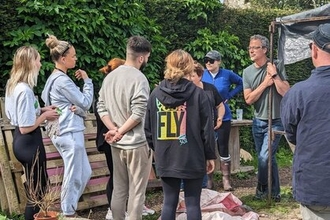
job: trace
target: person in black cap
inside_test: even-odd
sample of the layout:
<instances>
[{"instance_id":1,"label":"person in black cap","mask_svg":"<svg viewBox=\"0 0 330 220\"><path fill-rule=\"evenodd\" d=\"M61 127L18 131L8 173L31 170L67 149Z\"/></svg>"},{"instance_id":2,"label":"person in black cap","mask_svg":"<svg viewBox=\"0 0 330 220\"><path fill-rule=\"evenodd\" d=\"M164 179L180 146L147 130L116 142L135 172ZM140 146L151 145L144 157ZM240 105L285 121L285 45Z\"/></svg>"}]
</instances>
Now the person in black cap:
<instances>
[{"instance_id":1,"label":"person in black cap","mask_svg":"<svg viewBox=\"0 0 330 220\"><path fill-rule=\"evenodd\" d=\"M323 24L318 27L314 33L312 43L310 44L312 61L315 68L311 73L310 77L304 81L295 84L284 96L281 103L281 119L288 139L291 143L296 145L293 162L293 175L292 182L294 199L301 203L301 211L303 220L312 219L330 219L330 193L329 189L330 177L330 123L329 125L330 117L329 110L330 94L330 24Z\"/></svg>"},{"instance_id":2,"label":"person in black cap","mask_svg":"<svg viewBox=\"0 0 330 220\"><path fill-rule=\"evenodd\" d=\"M231 121L232 117L230 108L228 104L229 100L242 91L243 86L242 79L239 75L229 70L220 67L221 63L221 56L219 52L215 50L211 50L204 56L204 61L206 68L204 71L202 79L203 82L210 83L214 85L221 96L224 100L225 109L225 113L223 117L219 115L215 115L218 121L223 121L219 129L216 129L217 143L218 148L220 156L220 168L222 173L223 187L225 191L232 191L233 189L230 183L231 162L231 158L229 152L229 139L231 127ZM208 188L213 188L213 173L208 175ZM232 85L235 85L233 89Z\"/></svg>"}]
</instances>

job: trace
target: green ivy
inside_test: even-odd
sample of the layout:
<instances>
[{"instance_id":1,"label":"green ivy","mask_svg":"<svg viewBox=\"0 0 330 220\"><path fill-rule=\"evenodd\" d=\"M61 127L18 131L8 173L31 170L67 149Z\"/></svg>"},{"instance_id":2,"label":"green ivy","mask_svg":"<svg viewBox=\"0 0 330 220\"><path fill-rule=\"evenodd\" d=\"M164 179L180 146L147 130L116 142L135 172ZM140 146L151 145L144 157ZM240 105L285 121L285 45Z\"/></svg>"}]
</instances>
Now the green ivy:
<instances>
[{"instance_id":1,"label":"green ivy","mask_svg":"<svg viewBox=\"0 0 330 220\"><path fill-rule=\"evenodd\" d=\"M16 15L17 21L21 24L19 28L13 29L7 33L10 37L2 43L12 53L20 46L26 44L35 45L39 51L41 56L43 65L41 69L36 93L40 94L47 77L54 67L49 57L49 51L45 44L46 34L53 34L62 40L70 41L75 47L78 59L76 68L84 69L94 81L96 93L102 82L102 75L97 71L103 66L113 57L125 58L126 40L133 35L141 35L149 39L152 44L153 48L149 64L145 70L145 73L152 85L160 80L159 72L162 66L163 58L167 51L165 45L167 41L160 33L160 28L153 20L148 18L143 4L138 0L132 0L128 1L120 0L57 0L53 1L47 0L20 0L20 5L17 9ZM11 67L11 62L7 62L4 71L4 75L8 74ZM4 61L0 59L0 65ZM3 87L5 82L1 82Z\"/></svg>"}]
</instances>

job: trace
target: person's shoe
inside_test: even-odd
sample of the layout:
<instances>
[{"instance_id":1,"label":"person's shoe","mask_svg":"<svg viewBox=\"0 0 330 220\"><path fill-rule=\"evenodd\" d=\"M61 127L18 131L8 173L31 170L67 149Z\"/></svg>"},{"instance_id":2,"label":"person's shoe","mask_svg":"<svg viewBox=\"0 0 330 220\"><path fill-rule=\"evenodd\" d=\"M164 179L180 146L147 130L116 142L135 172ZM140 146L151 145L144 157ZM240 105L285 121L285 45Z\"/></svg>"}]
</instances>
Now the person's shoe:
<instances>
[{"instance_id":1,"label":"person's shoe","mask_svg":"<svg viewBox=\"0 0 330 220\"><path fill-rule=\"evenodd\" d=\"M107 220L113 220L113 217L112 212L110 208L108 208L108 211L105 218Z\"/></svg>"},{"instance_id":2,"label":"person's shoe","mask_svg":"<svg viewBox=\"0 0 330 220\"><path fill-rule=\"evenodd\" d=\"M154 210L150 209L144 205L142 215L145 216L150 215L152 215L156 212Z\"/></svg>"},{"instance_id":3,"label":"person's shoe","mask_svg":"<svg viewBox=\"0 0 330 220\"><path fill-rule=\"evenodd\" d=\"M272 198L274 201L275 202L281 202L281 195L279 194L275 196L272 196Z\"/></svg>"},{"instance_id":4,"label":"person's shoe","mask_svg":"<svg viewBox=\"0 0 330 220\"><path fill-rule=\"evenodd\" d=\"M257 189L256 188L256 193L254 197L255 200L263 200L267 198L267 192L265 191L261 191Z\"/></svg>"}]
</instances>

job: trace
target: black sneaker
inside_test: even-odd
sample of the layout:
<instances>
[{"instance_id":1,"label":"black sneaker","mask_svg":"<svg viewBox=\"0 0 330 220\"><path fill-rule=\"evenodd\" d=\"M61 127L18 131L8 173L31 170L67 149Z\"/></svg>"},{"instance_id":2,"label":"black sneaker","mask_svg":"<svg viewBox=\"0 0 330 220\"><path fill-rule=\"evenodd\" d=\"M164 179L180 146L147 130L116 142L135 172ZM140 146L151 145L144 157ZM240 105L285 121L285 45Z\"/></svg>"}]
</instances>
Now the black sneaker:
<instances>
[{"instance_id":1,"label":"black sneaker","mask_svg":"<svg viewBox=\"0 0 330 220\"><path fill-rule=\"evenodd\" d=\"M261 191L257 189L256 188L256 193L254 197L255 200L263 200L267 198L267 192L265 191Z\"/></svg>"},{"instance_id":2,"label":"black sneaker","mask_svg":"<svg viewBox=\"0 0 330 220\"><path fill-rule=\"evenodd\" d=\"M281 202L281 195L279 194L275 196L273 194L272 198L274 201L275 202Z\"/></svg>"}]
</instances>

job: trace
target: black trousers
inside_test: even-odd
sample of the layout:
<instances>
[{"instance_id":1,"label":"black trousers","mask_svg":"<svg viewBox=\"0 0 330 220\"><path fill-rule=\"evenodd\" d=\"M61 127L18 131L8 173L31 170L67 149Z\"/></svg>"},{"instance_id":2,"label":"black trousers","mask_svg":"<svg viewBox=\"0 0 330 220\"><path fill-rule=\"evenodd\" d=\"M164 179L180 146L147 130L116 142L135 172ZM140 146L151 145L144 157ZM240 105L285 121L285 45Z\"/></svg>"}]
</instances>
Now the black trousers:
<instances>
[{"instance_id":1,"label":"black trousers","mask_svg":"<svg viewBox=\"0 0 330 220\"><path fill-rule=\"evenodd\" d=\"M15 156L25 169L25 173L27 181L25 185L26 190L29 190L29 186L35 188L38 180L40 184L40 190L47 185L48 177L46 170L46 155L42 139L41 131L39 127L33 131L27 134L21 134L21 133L18 127L16 127L14 132L13 147L13 151ZM24 216L25 216L25 220L32 220L34 219L33 215L38 212L39 212L39 208L28 202L26 205ZM38 157L34 167L33 168L33 164L37 157ZM28 195L27 193L27 198L29 198ZM40 154L37 156L38 152ZM30 181L33 180L33 183Z\"/></svg>"}]
</instances>

